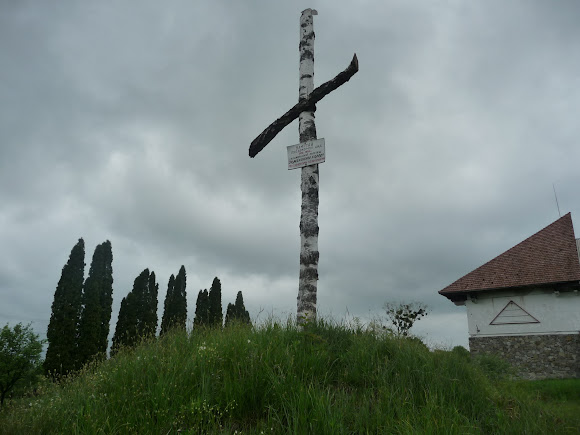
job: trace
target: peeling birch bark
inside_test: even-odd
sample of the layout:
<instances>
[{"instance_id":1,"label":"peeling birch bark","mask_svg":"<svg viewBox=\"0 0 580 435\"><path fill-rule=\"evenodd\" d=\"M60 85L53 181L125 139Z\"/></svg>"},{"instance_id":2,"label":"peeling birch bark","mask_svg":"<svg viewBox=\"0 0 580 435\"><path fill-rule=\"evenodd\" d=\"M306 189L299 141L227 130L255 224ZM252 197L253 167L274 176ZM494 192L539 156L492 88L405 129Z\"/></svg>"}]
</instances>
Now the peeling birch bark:
<instances>
[{"instance_id":1,"label":"peeling birch bark","mask_svg":"<svg viewBox=\"0 0 580 435\"><path fill-rule=\"evenodd\" d=\"M302 167L301 180L302 202L300 224L300 235L301 243L300 262L299 285L297 301L297 322L299 326L316 320L317 285L318 277L318 262L319 258L318 241L319 169L318 165ZM302 12L300 20L300 33L301 37L299 48L300 53L299 82L299 101L305 101L314 89L314 46L313 15L317 15L316 10L307 9ZM314 112L306 110L299 114L299 130L300 142L317 139Z\"/></svg>"}]
</instances>

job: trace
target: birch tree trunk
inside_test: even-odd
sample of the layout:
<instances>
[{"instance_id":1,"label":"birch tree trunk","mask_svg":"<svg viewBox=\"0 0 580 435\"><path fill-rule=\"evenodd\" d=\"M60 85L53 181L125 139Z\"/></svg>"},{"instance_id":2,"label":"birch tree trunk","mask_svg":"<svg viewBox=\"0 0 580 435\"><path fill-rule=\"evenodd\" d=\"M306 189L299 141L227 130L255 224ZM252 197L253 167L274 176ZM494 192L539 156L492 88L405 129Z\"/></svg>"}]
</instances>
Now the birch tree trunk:
<instances>
[{"instance_id":1,"label":"birch tree trunk","mask_svg":"<svg viewBox=\"0 0 580 435\"><path fill-rule=\"evenodd\" d=\"M301 205L300 233L301 243L299 285L297 303L297 322L299 326L316 320L317 285L318 277L318 262L319 258L318 241L319 169L318 165L302 167L301 178L302 206ZM314 46L313 15L317 15L316 10L307 9L302 12L300 20L300 60L299 101L306 99L314 88ZM299 135L301 143L317 138L315 123L314 111L304 111L299 114Z\"/></svg>"}]
</instances>

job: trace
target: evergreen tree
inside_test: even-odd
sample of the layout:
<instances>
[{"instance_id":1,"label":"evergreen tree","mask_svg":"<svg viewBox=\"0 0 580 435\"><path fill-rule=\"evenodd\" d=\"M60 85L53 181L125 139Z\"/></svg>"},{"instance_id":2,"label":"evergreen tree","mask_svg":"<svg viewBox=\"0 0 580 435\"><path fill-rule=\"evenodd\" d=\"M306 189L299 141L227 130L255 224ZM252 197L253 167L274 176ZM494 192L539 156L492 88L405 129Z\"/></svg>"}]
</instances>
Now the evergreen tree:
<instances>
[{"instance_id":1,"label":"evergreen tree","mask_svg":"<svg viewBox=\"0 0 580 435\"><path fill-rule=\"evenodd\" d=\"M236 318L235 308L234 304L230 303L229 302L226 310L226 314L224 326L226 327L230 326L235 322Z\"/></svg>"},{"instance_id":2,"label":"evergreen tree","mask_svg":"<svg viewBox=\"0 0 580 435\"><path fill-rule=\"evenodd\" d=\"M137 342L138 303L134 292L129 292L127 296L122 299L115 332L112 341L112 345L111 354L114 355L122 347L133 347Z\"/></svg>"},{"instance_id":3,"label":"evergreen tree","mask_svg":"<svg viewBox=\"0 0 580 435\"><path fill-rule=\"evenodd\" d=\"M111 242L107 240L103 245L104 255L106 258L105 265L106 265L103 282L106 284L103 288L100 299L101 313L102 315L100 325L99 346L98 350L105 355L109 344L110 322L112 313L113 295L113 273L112 264L113 258Z\"/></svg>"},{"instance_id":4,"label":"evergreen tree","mask_svg":"<svg viewBox=\"0 0 580 435\"><path fill-rule=\"evenodd\" d=\"M185 330L186 326L187 313L186 284L186 274L184 266L181 267L177 276L171 275L168 285L168 291L165 299L164 310L162 321L160 334L164 334L173 328L177 328Z\"/></svg>"},{"instance_id":5,"label":"evergreen tree","mask_svg":"<svg viewBox=\"0 0 580 435\"><path fill-rule=\"evenodd\" d=\"M167 292L164 304L164 309L161 326L160 335L163 335L171 329L173 322L173 314L175 279L174 275L172 274L169 279Z\"/></svg>"},{"instance_id":6,"label":"evergreen tree","mask_svg":"<svg viewBox=\"0 0 580 435\"><path fill-rule=\"evenodd\" d=\"M223 315L221 297L221 284L219 279L215 277L212 283L209 293L209 325L213 327L222 327L223 323Z\"/></svg>"},{"instance_id":7,"label":"evergreen tree","mask_svg":"<svg viewBox=\"0 0 580 435\"><path fill-rule=\"evenodd\" d=\"M174 310L175 326L180 329L185 330L186 326L187 316L187 304L186 281L186 271L184 266L182 265L175 280L175 308Z\"/></svg>"},{"instance_id":8,"label":"evergreen tree","mask_svg":"<svg viewBox=\"0 0 580 435\"><path fill-rule=\"evenodd\" d=\"M197 327L209 326L209 295L207 289L199 291L196 303L196 307L194 323L194 328Z\"/></svg>"},{"instance_id":9,"label":"evergreen tree","mask_svg":"<svg viewBox=\"0 0 580 435\"><path fill-rule=\"evenodd\" d=\"M155 335L157 326L157 303L158 285L155 281L155 276L154 272L149 273L149 269L145 269L134 281L133 289L122 301L114 337L112 353L116 353L123 346L131 347L138 343L140 339L149 337Z\"/></svg>"},{"instance_id":10,"label":"evergreen tree","mask_svg":"<svg viewBox=\"0 0 580 435\"><path fill-rule=\"evenodd\" d=\"M112 251L111 244L109 240L99 245L95 249L88 276L85 282L82 300L82 309L78 331L77 346L77 369L81 367L93 358L104 358L106 355L112 306Z\"/></svg>"},{"instance_id":11,"label":"evergreen tree","mask_svg":"<svg viewBox=\"0 0 580 435\"><path fill-rule=\"evenodd\" d=\"M135 343L138 336L142 336L144 332L144 318L147 316L146 312L148 309L146 301L147 295L147 290L150 274L149 269L145 269L135 280L132 292L134 296L133 300L131 302L132 308L131 312L135 311L134 318L130 318L134 323L134 330L135 332L134 337Z\"/></svg>"},{"instance_id":12,"label":"evergreen tree","mask_svg":"<svg viewBox=\"0 0 580 435\"><path fill-rule=\"evenodd\" d=\"M140 306L140 313L138 325L138 335L141 337L151 337L156 335L158 320L157 310L158 306L158 290L159 286L156 282L155 272L151 271L151 272L145 281L145 285L143 288Z\"/></svg>"},{"instance_id":13,"label":"evergreen tree","mask_svg":"<svg viewBox=\"0 0 580 435\"><path fill-rule=\"evenodd\" d=\"M70 372L75 369L76 336L81 308L82 289L84 276L85 257L84 242L82 237L72 249L67 263L63 268L54 296L51 316L47 331L48 348L43 366L46 373L50 374L55 379Z\"/></svg>"},{"instance_id":14,"label":"evergreen tree","mask_svg":"<svg viewBox=\"0 0 580 435\"><path fill-rule=\"evenodd\" d=\"M236 298L235 304L228 304L225 322L226 327L234 322L238 322L244 324L251 325L251 322L249 314L244 305L242 293L243 292L239 291Z\"/></svg>"},{"instance_id":15,"label":"evergreen tree","mask_svg":"<svg viewBox=\"0 0 580 435\"><path fill-rule=\"evenodd\" d=\"M251 321L249 313L245 308L245 307L241 290L237 294L236 300L235 302L235 306L237 317L242 323L246 324L251 325Z\"/></svg>"}]
</instances>

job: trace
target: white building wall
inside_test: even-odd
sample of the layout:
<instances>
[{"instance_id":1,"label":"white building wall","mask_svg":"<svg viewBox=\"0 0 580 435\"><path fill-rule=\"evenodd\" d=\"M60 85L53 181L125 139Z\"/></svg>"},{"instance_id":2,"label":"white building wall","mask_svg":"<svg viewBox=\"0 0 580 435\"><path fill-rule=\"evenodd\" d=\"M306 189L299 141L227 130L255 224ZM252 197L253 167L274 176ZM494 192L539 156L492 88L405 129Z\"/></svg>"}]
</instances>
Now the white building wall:
<instances>
[{"instance_id":1,"label":"white building wall","mask_svg":"<svg viewBox=\"0 0 580 435\"><path fill-rule=\"evenodd\" d=\"M468 299L465 303L467 309L469 333L471 337L477 337L509 335L565 334L580 334L580 292L562 292L557 295L552 291L540 289L523 291L491 291L483 293L479 293L476 302ZM507 324L491 325L491 323L511 300L536 319L540 323Z\"/></svg>"}]
</instances>

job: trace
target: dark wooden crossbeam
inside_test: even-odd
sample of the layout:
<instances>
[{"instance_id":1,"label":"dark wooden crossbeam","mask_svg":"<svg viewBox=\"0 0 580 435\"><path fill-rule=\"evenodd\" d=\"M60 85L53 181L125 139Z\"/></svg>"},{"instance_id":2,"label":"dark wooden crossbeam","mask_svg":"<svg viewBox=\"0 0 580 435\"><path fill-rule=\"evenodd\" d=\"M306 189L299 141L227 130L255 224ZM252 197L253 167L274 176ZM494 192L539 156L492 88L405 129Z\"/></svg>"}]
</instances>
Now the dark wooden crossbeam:
<instances>
[{"instance_id":1,"label":"dark wooden crossbeam","mask_svg":"<svg viewBox=\"0 0 580 435\"><path fill-rule=\"evenodd\" d=\"M253 158L284 128L300 115L300 113L306 111L314 111L316 103L321 100L327 95L348 81L358 70L358 60L355 53L352 60L347 68L331 80L329 80L312 91L307 98L300 101L282 116L273 122L259 135L251 142L249 149L249 156Z\"/></svg>"}]
</instances>

